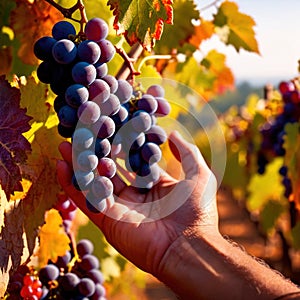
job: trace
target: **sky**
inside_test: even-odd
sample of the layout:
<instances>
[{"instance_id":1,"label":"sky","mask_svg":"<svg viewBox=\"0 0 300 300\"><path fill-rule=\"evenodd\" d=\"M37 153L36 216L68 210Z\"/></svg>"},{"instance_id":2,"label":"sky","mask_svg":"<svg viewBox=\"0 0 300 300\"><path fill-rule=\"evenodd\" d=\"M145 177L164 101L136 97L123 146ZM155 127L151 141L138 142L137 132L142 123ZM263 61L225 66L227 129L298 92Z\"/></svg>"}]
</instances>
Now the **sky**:
<instances>
[{"instance_id":1,"label":"sky","mask_svg":"<svg viewBox=\"0 0 300 300\"><path fill-rule=\"evenodd\" d=\"M298 75L298 61L300 58L300 0L232 0L239 5L240 12L248 14L255 20L256 24L254 28L260 51L260 55L255 54L242 50L238 54L232 46L223 46L217 39L204 45L204 49L207 50L211 47L215 47L227 56L227 64L232 70L237 81L246 79L255 84L267 81L273 83L278 82L279 79L288 80ZM214 1L212 0L197 0L200 8Z\"/></svg>"}]
</instances>

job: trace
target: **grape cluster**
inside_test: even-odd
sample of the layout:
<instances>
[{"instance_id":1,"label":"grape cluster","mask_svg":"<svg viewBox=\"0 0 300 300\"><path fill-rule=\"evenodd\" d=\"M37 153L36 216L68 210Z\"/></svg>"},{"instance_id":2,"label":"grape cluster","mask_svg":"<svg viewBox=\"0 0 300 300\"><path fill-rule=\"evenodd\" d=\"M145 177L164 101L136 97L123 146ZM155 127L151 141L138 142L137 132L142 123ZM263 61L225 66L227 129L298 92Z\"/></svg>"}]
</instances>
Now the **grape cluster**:
<instances>
[{"instance_id":1,"label":"grape cluster","mask_svg":"<svg viewBox=\"0 0 300 300\"><path fill-rule=\"evenodd\" d=\"M52 299L63 300L79 299L102 300L106 300L106 291L103 285L104 279L103 275L99 268L100 264L98 258L93 255L94 246L88 239L81 239L76 246L77 255L76 262L69 251L63 256L59 257L55 263L51 261L36 273L27 266L20 266L19 268L11 278L7 291L7 300L48 300Z\"/></svg>"},{"instance_id":2,"label":"grape cluster","mask_svg":"<svg viewBox=\"0 0 300 300\"><path fill-rule=\"evenodd\" d=\"M279 85L279 91L281 94L283 102L282 108L280 112L274 119L271 123L266 124L266 125L261 131L262 137L262 141L260 149L258 153L258 171L261 175L264 173L266 165L268 164L270 157L283 156L285 155L285 150L283 146L284 142L285 130L285 125L288 123L294 123L299 121L300 115L300 93L295 84L291 81L282 81ZM285 188L285 195L288 199L292 192L292 186L290 178L288 176L288 170L287 166L282 166L279 172L282 177L282 183Z\"/></svg>"},{"instance_id":3,"label":"grape cluster","mask_svg":"<svg viewBox=\"0 0 300 300\"><path fill-rule=\"evenodd\" d=\"M135 186L139 187L141 192L151 188L159 177L159 169L158 164L162 155L159 145L165 142L167 138L165 131L156 123L157 117L169 115L170 105L164 97L166 92L160 85L152 85L144 92L139 86L134 90L132 85L128 81L116 78L108 73L107 63L112 59L115 53L115 49L111 42L107 40L108 26L102 19L95 18L88 21L82 34L77 34L72 24L66 21L62 21L55 24L52 30L52 37L43 37L34 44L34 54L42 61L37 70L37 75L42 82L50 84L51 89L57 96L54 102L54 108L58 115L59 122L58 131L63 137L72 138L73 160L74 173L73 178L73 184L78 190L86 192L86 205L92 212L102 212L106 207L105 199L113 195L113 185L111 179L117 172L116 160L120 158L124 160L127 170L136 173Z\"/></svg>"}]
</instances>

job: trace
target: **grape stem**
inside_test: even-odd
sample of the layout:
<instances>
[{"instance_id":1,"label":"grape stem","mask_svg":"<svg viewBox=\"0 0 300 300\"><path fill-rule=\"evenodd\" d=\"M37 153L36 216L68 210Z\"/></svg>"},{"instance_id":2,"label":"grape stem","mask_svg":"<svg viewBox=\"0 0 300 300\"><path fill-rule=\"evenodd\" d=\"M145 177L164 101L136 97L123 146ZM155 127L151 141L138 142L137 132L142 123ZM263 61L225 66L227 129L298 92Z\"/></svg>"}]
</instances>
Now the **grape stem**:
<instances>
[{"instance_id":1,"label":"grape stem","mask_svg":"<svg viewBox=\"0 0 300 300\"><path fill-rule=\"evenodd\" d=\"M143 51L143 47L138 43L136 43L131 49L128 54L121 48L117 47L115 47L117 53L124 59L124 63L116 75L117 80L118 79L124 79L133 80L135 76L140 75L140 72L135 70L133 63L139 58Z\"/></svg>"},{"instance_id":2,"label":"grape stem","mask_svg":"<svg viewBox=\"0 0 300 300\"><path fill-rule=\"evenodd\" d=\"M82 0L77 0L77 3L73 5L73 6L69 8L65 8L60 5L53 0L44 0L61 12L65 18L67 18L79 23L80 23L81 28L80 29L81 33L83 30L83 24L87 23L88 20L86 14L84 5ZM77 10L79 10L81 18L80 20L76 19L72 17L73 13Z\"/></svg>"},{"instance_id":3,"label":"grape stem","mask_svg":"<svg viewBox=\"0 0 300 300\"><path fill-rule=\"evenodd\" d=\"M200 12L204 11L212 7L218 5L216 4L222 0L216 0L211 3L199 9Z\"/></svg>"}]
</instances>

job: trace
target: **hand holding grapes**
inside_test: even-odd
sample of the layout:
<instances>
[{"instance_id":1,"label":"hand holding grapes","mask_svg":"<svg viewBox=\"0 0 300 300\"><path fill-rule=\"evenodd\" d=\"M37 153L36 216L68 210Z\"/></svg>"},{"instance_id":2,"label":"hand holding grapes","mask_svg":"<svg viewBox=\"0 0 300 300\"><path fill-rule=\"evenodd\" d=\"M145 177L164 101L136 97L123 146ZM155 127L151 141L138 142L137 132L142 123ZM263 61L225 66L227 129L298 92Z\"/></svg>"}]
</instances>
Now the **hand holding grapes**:
<instances>
[{"instance_id":1,"label":"hand holding grapes","mask_svg":"<svg viewBox=\"0 0 300 300\"><path fill-rule=\"evenodd\" d=\"M140 193L138 188L126 185L117 175L113 178L114 188L114 194L121 199L113 203L109 200L107 211L103 214L93 214L86 208L84 195L75 189L72 183L72 168L71 145L67 143L61 144L60 149L65 161L58 164L58 179L62 186L73 200L103 232L110 243L132 262L144 270L158 275L162 266L162 260L174 241L181 237L188 231L211 231L217 233L217 215L215 199L216 185L215 178L205 163L197 148L183 140L176 132L170 135L171 144L176 144L182 163L186 178L180 182L163 172L159 181L153 188L146 193ZM175 211L161 219L150 221L146 219L152 216L145 209L145 214L138 213L133 209L135 203L149 203L160 199L165 196L167 205L164 209L168 211ZM178 191L177 195L180 199L180 191L184 191L182 197L188 194L189 199L183 199L183 205L176 210L171 207L177 203L176 199L167 199L170 192L176 185ZM200 203L206 203L206 209L202 208ZM127 201L127 205L118 203L123 200Z\"/></svg>"}]
</instances>

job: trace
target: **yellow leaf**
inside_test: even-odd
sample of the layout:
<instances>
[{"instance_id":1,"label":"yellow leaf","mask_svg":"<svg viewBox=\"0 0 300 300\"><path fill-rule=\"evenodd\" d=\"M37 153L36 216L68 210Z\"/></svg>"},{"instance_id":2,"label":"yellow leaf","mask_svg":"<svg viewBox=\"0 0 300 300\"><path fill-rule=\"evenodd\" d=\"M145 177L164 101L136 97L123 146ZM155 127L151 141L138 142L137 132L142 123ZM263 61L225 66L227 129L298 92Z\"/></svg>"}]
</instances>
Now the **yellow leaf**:
<instances>
[{"instance_id":1,"label":"yellow leaf","mask_svg":"<svg viewBox=\"0 0 300 300\"><path fill-rule=\"evenodd\" d=\"M214 25L221 28L225 26L229 27L229 32L226 44L230 44L234 46L237 51L238 51L242 48L248 51L254 52L259 54L258 44L255 36L255 32L253 28L256 24L253 18L245 14L240 12L238 5L234 2L229 1L225 1L220 6L217 13L214 17Z\"/></svg>"},{"instance_id":2,"label":"yellow leaf","mask_svg":"<svg viewBox=\"0 0 300 300\"><path fill-rule=\"evenodd\" d=\"M212 21L202 19L201 22L202 23L198 26L195 26L195 31L194 35L190 38L189 43L193 45L198 48L202 42L203 41L210 38L214 33L214 29L215 27Z\"/></svg>"},{"instance_id":3,"label":"yellow leaf","mask_svg":"<svg viewBox=\"0 0 300 300\"><path fill-rule=\"evenodd\" d=\"M70 245L69 247L70 240L63 228L62 223L62 219L57 210L51 208L46 214L45 220L45 224L40 228L39 236L40 240L40 244L38 254L39 263L41 267L47 264L49 259L55 262L58 256L62 256L66 254L66 252L70 250Z\"/></svg>"},{"instance_id":4,"label":"yellow leaf","mask_svg":"<svg viewBox=\"0 0 300 300\"><path fill-rule=\"evenodd\" d=\"M11 13L11 17L10 24L14 31L15 35L20 41L20 47L18 51L18 55L24 63L34 65L38 63L38 60L35 56L33 52L33 46L36 40L44 36L51 35L51 31L54 24L58 21L63 19L62 14L55 8L53 6L42 0L28 1L30 0L16 0L16 7Z\"/></svg>"}]
</instances>

